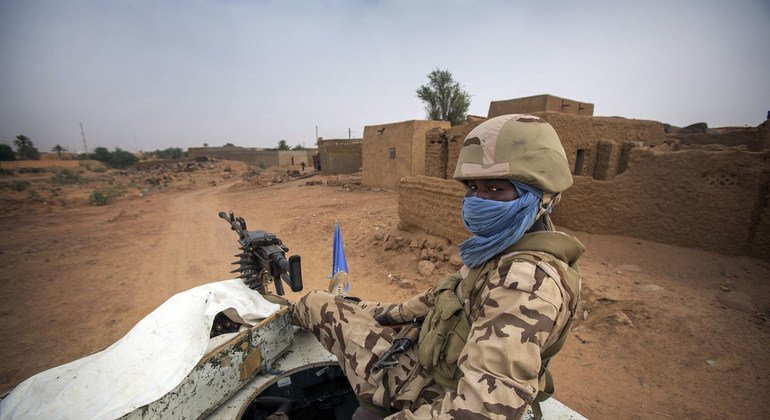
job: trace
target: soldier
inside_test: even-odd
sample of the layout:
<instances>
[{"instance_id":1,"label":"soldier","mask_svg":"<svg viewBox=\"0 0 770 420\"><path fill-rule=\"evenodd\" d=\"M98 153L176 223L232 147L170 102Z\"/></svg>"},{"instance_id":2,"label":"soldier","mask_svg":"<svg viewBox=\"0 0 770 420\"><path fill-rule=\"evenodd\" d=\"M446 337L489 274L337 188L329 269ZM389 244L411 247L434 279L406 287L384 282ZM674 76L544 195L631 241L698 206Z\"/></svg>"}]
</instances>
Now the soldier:
<instances>
[{"instance_id":1,"label":"soldier","mask_svg":"<svg viewBox=\"0 0 770 420\"><path fill-rule=\"evenodd\" d=\"M573 183L564 150L554 129L544 120L530 115L505 115L486 120L470 132L463 143L454 177L468 187L462 209L463 222L473 236L458 246L464 265L459 272L438 281L434 287L400 304L358 302L341 296L320 291L310 292L297 303L294 314L301 326L312 332L322 344L337 357L362 406L355 415L401 419L462 418L520 418L530 404L537 413L538 404L554 391L547 364L564 342L579 299L580 279L575 263L585 248L573 237L555 230L548 216L562 192ZM371 368L390 347L398 333L391 325L421 320L418 342L399 357L397 367L378 371Z\"/></svg>"}]
</instances>

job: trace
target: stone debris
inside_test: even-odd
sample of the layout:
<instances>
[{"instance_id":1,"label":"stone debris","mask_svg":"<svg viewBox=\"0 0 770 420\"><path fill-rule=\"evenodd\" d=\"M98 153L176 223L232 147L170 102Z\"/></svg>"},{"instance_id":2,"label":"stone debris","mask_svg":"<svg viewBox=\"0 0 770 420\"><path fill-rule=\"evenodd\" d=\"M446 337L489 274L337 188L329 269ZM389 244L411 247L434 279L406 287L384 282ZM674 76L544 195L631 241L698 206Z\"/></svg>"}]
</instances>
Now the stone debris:
<instances>
[{"instance_id":1,"label":"stone debris","mask_svg":"<svg viewBox=\"0 0 770 420\"><path fill-rule=\"evenodd\" d=\"M459 255L457 254L453 254L449 259L449 263L454 267L460 269L458 268L462 267L463 263Z\"/></svg>"},{"instance_id":2,"label":"stone debris","mask_svg":"<svg viewBox=\"0 0 770 420\"><path fill-rule=\"evenodd\" d=\"M641 273L645 272L637 265L631 264L624 264L626 265L621 265L616 267L616 274L621 274L625 272L637 273Z\"/></svg>"},{"instance_id":3,"label":"stone debris","mask_svg":"<svg viewBox=\"0 0 770 420\"><path fill-rule=\"evenodd\" d=\"M431 262L426 260L423 260L418 263L417 267L418 271L419 274L424 277L428 277L433 274L435 267L434 263Z\"/></svg>"},{"instance_id":4,"label":"stone debris","mask_svg":"<svg viewBox=\"0 0 770 420\"><path fill-rule=\"evenodd\" d=\"M435 274L446 274L453 271L462 266L462 262L456 253L456 249L448 240L423 234L414 234L410 232L397 231L393 233L374 231L370 239L372 246L381 246L383 251L406 253L411 253L417 262L416 270L422 278L430 277Z\"/></svg>"},{"instance_id":5,"label":"stone debris","mask_svg":"<svg viewBox=\"0 0 770 420\"><path fill-rule=\"evenodd\" d=\"M622 311L618 311L613 314L613 320L618 323L621 324L633 327L634 325L633 323L626 313Z\"/></svg>"}]
</instances>

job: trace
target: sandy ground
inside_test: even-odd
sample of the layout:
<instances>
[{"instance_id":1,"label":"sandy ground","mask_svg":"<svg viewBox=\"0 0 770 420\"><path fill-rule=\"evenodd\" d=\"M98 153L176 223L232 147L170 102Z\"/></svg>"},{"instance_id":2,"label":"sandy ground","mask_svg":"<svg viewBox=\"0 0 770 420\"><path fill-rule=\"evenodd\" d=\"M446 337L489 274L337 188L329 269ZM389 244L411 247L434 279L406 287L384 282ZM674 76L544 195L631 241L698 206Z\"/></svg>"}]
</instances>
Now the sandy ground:
<instances>
[{"instance_id":1,"label":"sandy ground","mask_svg":"<svg viewBox=\"0 0 770 420\"><path fill-rule=\"evenodd\" d=\"M388 234L414 239L442 242L419 232L398 232L397 192L327 184L330 177L319 175L282 182L279 171L249 174L249 169L237 163L215 162L198 171L173 173L166 188L147 189L141 179L147 174L82 174L95 178L91 183L51 193L46 174L3 176L1 182L31 178L34 192L0 189L0 267L0 393L35 373L98 351L119 339L138 321L173 294L204 283L229 278L237 237L216 213L227 209L245 217L250 228L275 232L302 259L305 289L325 288L331 265L331 244L335 221L341 225L352 281L352 293L364 299L397 302L430 286L438 276L453 269L447 262L431 276L420 276L416 271L419 250L386 251L378 237ZM734 257L622 237L573 232L589 249L581 261L584 288L580 316L562 353L552 363L558 399L590 418L766 418L770 412L770 343L770 264L746 257ZM124 186L122 196L103 206L88 205L87 197L98 181ZM408 280L401 285L387 280L389 274ZM456 249L444 241L442 246L450 252Z\"/></svg>"}]
</instances>

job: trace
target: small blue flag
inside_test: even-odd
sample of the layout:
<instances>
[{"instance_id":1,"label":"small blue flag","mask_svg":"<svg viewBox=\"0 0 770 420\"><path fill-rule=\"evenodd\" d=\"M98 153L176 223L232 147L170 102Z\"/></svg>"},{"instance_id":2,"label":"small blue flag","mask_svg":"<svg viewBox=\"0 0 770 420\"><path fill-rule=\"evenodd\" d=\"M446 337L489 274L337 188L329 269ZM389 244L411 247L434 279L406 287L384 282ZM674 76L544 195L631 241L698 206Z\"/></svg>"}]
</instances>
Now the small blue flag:
<instances>
[{"instance_id":1,"label":"small blue flag","mask_svg":"<svg viewBox=\"0 0 770 420\"><path fill-rule=\"evenodd\" d=\"M348 270L345 253L340 231L339 224L336 222L333 243L333 256L332 277L342 271L348 273ZM345 288L345 293L349 292L349 282Z\"/></svg>"}]
</instances>

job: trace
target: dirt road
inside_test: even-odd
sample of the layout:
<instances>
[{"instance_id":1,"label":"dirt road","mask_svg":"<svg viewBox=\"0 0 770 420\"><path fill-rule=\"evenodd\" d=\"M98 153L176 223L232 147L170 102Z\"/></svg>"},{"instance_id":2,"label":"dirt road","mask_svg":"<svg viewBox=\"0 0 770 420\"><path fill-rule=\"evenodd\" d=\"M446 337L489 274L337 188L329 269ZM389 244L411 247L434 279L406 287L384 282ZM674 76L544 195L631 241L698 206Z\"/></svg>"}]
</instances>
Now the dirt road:
<instances>
[{"instance_id":1,"label":"dirt road","mask_svg":"<svg viewBox=\"0 0 770 420\"><path fill-rule=\"evenodd\" d=\"M225 209L246 217L250 228L275 232L291 248L289 253L302 255L305 289L325 288L331 265L331 243L335 221L341 224L355 294L365 299L397 302L431 285L439 274L423 279L416 271L417 256L412 252L385 251L381 243L374 245L374 236L386 233L421 239L425 234L397 231L397 193L305 184L306 179L261 187L232 180L212 186L202 182L159 194L133 196L103 207L81 206L53 210L37 208L0 217L0 266L0 393L36 372L91 354L121 338L135 323L174 293L205 283L228 278L236 248L235 235L216 214ZM627 238L571 232L589 247L581 265L584 276L583 311L565 348L552 364L557 383L557 398L591 418L765 418L770 411L770 328L765 320L770 308L770 267L766 263ZM386 281L389 273L410 279L405 288Z\"/></svg>"}]
</instances>

